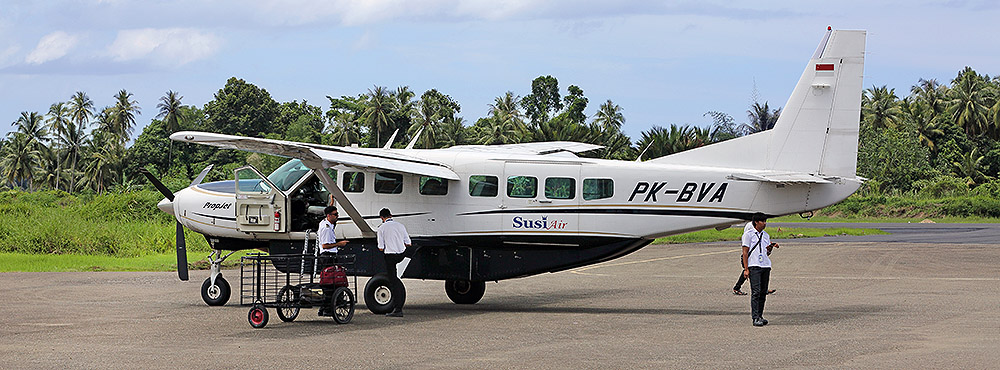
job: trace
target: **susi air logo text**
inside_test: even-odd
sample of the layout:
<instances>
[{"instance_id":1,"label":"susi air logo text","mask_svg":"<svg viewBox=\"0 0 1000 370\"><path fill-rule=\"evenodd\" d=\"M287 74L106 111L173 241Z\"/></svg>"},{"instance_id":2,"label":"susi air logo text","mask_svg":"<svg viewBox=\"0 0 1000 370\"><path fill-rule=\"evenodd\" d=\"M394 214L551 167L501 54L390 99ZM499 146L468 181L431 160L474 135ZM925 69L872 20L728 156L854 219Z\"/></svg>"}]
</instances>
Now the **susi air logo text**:
<instances>
[{"instance_id":1,"label":"susi air logo text","mask_svg":"<svg viewBox=\"0 0 1000 370\"><path fill-rule=\"evenodd\" d=\"M562 230L567 226L567 222L560 220L549 220L547 216L543 216L539 219L526 219L516 215L513 219L513 228L533 229L552 230Z\"/></svg>"}]
</instances>

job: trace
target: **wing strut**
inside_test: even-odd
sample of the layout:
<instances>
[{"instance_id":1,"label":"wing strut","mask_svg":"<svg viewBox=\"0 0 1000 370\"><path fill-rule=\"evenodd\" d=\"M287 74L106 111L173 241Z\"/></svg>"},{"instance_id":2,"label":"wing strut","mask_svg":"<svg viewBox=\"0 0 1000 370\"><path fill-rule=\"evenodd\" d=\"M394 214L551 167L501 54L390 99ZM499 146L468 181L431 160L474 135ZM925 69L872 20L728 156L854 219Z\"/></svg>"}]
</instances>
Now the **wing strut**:
<instances>
[{"instance_id":1,"label":"wing strut","mask_svg":"<svg viewBox=\"0 0 1000 370\"><path fill-rule=\"evenodd\" d=\"M363 237L376 237L375 232L352 203L350 201L325 170L320 162L307 161L303 160L304 164L314 170L314 171L327 189L333 196L339 205L344 209L361 231Z\"/></svg>"}]
</instances>

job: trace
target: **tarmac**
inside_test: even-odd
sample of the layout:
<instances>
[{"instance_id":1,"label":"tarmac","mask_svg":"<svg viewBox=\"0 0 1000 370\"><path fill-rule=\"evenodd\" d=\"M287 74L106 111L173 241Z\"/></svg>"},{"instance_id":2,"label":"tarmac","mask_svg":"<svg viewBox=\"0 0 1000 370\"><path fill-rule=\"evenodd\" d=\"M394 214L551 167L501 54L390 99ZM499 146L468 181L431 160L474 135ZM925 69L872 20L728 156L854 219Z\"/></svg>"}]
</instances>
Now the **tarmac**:
<instances>
[{"instance_id":1,"label":"tarmac","mask_svg":"<svg viewBox=\"0 0 1000 370\"><path fill-rule=\"evenodd\" d=\"M619 259L570 271L488 283L485 297L475 305L453 305L444 293L443 282L406 280L407 300L403 319L374 315L359 304L352 322L341 326L311 310L303 310L295 322L282 323L272 309L266 329L251 329L237 293L225 307L207 307L198 292L207 271L192 271L191 281L181 282L171 272L0 273L0 368L285 368L315 366L328 368L720 368L807 367L840 368L996 368L1000 360L1000 227L993 225L959 225L894 224L896 238L880 236L778 240L770 286L778 291L766 299L766 327L752 327L747 296L735 296L730 292L741 268L735 243L652 245ZM238 270L223 273L238 291Z\"/></svg>"}]
</instances>

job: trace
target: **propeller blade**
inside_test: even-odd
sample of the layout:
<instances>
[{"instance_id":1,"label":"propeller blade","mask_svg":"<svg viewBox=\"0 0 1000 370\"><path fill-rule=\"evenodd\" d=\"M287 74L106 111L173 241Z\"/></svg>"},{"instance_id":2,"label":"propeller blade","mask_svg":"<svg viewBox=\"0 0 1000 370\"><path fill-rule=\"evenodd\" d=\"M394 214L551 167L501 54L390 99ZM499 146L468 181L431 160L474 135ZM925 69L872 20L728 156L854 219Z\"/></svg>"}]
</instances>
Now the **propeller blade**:
<instances>
[{"instance_id":1,"label":"propeller blade","mask_svg":"<svg viewBox=\"0 0 1000 370\"><path fill-rule=\"evenodd\" d=\"M153 184L155 188L163 194L168 200L173 201L174 199L174 194L161 182L156 178L145 168L140 168L139 172L146 176L149 181Z\"/></svg>"},{"instance_id":2,"label":"propeller blade","mask_svg":"<svg viewBox=\"0 0 1000 370\"><path fill-rule=\"evenodd\" d=\"M189 278L188 273L188 268L186 252L186 246L183 227L180 222L176 222L176 238L177 260L177 270L179 279L186 282Z\"/></svg>"},{"instance_id":3,"label":"propeller blade","mask_svg":"<svg viewBox=\"0 0 1000 370\"><path fill-rule=\"evenodd\" d=\"M210 164L195 178L189 186L194 186L200 184L213 167L214 165L215 164Z\"/></svg>"}]
</instances>

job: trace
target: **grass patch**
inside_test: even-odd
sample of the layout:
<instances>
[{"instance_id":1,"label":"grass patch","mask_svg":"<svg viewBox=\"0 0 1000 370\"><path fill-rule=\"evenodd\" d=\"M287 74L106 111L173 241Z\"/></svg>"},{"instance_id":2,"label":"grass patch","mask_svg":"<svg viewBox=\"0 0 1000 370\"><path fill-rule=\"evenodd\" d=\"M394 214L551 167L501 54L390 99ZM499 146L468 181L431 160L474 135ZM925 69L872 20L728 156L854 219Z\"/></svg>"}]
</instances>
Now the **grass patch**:
<instances>
[{"instance_id":1,"label":"grass patch","mask_svg":"<svg viewBox=\"0 0 1000 370\"><path fill-rule=\"evenodd\" d=\"M876 229L850 228L769 228L766 230L773 239L786 239L831 236L838 236L883 235L889 233ZM671 244L694 243L724 241L738 241L742 236L743 232L742 228L728 228L730 229L718 230L712 229L699 231L659 238L654 241L654 244Z\"/></svg>"},{"instance_id":2,"label":"grass patch","mask_svg":"<svg viewBox=\"0 0 1000 370\"><path fill-rule=\"evenodd\" d=\"M825 215L820 210L817 215L809 219L802 218L797 215L790 215L769 219L768 222L796 222L800 223L819 222L864 223L917 223L928 219L936 223L1000 223L1000 218L982 217L956 217L952 216L934 217L880 217L870 216L848 215L829 216Z\"/></svg>"},{"instance_id":3,"label":"grass patch","mask_svg":"<svg viewBox=\"0 0 1000 370\"><path fill-rule=\"evenodd\" d=\"M119 257L99 255L90 255L68 254L62 255L52 254L0 253L0 272L61 272L84 271L176 271L176 253L155 254L133 257ZM188 260L191 269L208 269L208 262L203 260L208 254L188 251ZM237 267L242 256L257 251L240 251L229 257L223 267Z\"/></svg>"}]
</instances>

